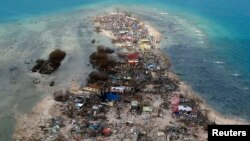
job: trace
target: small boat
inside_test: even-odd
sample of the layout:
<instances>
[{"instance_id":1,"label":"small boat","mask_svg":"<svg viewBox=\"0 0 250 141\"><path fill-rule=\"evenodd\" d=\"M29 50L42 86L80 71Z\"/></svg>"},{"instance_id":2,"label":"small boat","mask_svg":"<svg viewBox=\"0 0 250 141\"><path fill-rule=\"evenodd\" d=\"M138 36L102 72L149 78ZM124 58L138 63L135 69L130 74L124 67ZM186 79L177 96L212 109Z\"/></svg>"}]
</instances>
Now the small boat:
<instances>
[{"instance_id":1,"label":"small boat","mask_svg":"<svg viewBox=\"0 0 250 141\"><path fill-rule=\"evenodd\" d=\"M235 74L232 74L232 76L236 77L240 77L241 75L237 73L233 73Z\"/></svg>"},{"instance_id":2,"label":"small boat","mask_svg":"<svg viewBox=\"0 0 250 141\"><path fill-rule=\"evenodd\" d=\"M168 13L166 12L162 12L159 14L164 15L168 15Z\"/></svg>"},{"instance_id":3,"label":"small boat","mask_svg":"<svg viewBox=\"0 0 250 141\"><path fill-rule=\"evenodd\" d=\"M216 61L213 63L220 64L225 64L225 62L220 61Z\"/></svg>"},{"instance_id":4,"label":"small boat","mask_svg":"<svg viewBox=\"0 0 250 141\"><path fill-rule=\"evenodd\" d=\"M246 86L242 88L245 90L247 90L250 89Z\"/></svg>"}]
</instances>

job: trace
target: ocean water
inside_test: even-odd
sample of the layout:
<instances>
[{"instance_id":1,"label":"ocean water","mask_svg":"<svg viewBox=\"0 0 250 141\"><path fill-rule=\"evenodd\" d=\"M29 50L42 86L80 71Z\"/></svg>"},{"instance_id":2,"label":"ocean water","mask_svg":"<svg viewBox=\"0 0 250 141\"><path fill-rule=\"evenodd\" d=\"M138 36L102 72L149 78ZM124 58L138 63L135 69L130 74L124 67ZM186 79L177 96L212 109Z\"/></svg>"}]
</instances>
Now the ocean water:
<instances>
[{"instance_id":1,"label":"ocean water","mask_svg":"<svg viewBox=\"0 0 250 141\"><path fill-rule=\"evenodd\" d=\"M47 0L40 1L28 0L0 0L0 110L0 141L6 141L10 140L14 125L14 120L13 115L16 113L24 113L29 112L36 102L43 97L50 94L56 89L69 85L71 79L76 79L83 84L86 77L92 69L87 67L89 54L95 50L95 45L90 44L90 40L94 38L98 39L96 44L104 44L112 46L108 39L92 32L92 27L89 21L89 16L100 14L111 11L118 7L123 10L131 11L140 16L161 31L165 39L161 44L162 50L168 54L172 62L172 68L176 73L181 74L180 78L187 82L197 93L203 97L209 105L226 116L234 116L250 120L250 49L250 2L246 0L190 0L186 1L180 0L129 0L125 1L117 0L55 0L51 1ZM46 58L49 52L55 48L60 48L67 51L67 56L58 71L50 76L43 76L29 73L30 68L34 63L37 58ZM32 80L37 77L42 78L42 83L38 85L33 85ZM48 86L51 80L55 80L56 84L53 88ZM26 64L23 62L29 62L32 64Z\"/></svg>"}]
</instances>

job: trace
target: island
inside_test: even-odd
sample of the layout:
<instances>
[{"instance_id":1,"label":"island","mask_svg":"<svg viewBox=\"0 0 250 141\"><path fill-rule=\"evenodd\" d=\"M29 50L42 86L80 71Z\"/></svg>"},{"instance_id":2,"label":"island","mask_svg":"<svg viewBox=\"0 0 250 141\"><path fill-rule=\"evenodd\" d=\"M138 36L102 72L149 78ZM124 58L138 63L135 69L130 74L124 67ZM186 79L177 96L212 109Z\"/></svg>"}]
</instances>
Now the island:
<instances>
[{"instance_id":1,"label":"island","mask_svg":"<svg viewBox=\"0 0 250 141\"><path fill-rule=\"evenodd\" d=\"M171 63L169 58L161 51L160 44L162 39L161 34L151 25L137 16L130 12L117 12L91 17L93 24L93 30L100 34L109 38L116 48L111 48L104 45L98 45L96 52L90 55L90 63L95 70L89 74L86 85L82 86L74 80L64 80L71 81L71 85L66 89L58 90L49 96L43 99L33 108L32 112L17 118L17 122L14 133L13 139L23 141L27 140L58 141L90 141L94 140L121 141L170 141L177 140L181 141L194 140L207 140L207 125L212 124L223 124L240 122L232 119L226 119L207 106L202 98L195 94L187 84L179 79L177 75L171 70ZM93 39L90 43L94 44L97 39Z\"/></svg>"}]
</instances>

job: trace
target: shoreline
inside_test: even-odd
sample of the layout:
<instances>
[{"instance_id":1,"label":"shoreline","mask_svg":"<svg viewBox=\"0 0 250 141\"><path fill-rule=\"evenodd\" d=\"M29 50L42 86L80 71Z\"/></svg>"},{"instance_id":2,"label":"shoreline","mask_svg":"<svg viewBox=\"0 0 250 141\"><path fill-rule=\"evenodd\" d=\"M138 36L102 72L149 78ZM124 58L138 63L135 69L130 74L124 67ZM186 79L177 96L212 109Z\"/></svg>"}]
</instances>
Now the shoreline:
<instances>
[{"instance_id":1,"label":"shoreline","mask_svg":"<svg viewBox=\"0 0 250 141\"><path fill-rule=\"evenodd\" d=\"M192 88L186 83L188 82L182 81L180 80L179 76L176 75L175 72L169 72L170 74L173 78L174 79L180 82L181 84L179 85L181 89L181 91L186 92L188 93L186 94L197 99L199 99L202 108L209 110L208 115L210 120L212 121L216 120L214 121L218 124L250 124L250 123L243 119L231 118L227 118L220 113L215 110L210 106L205 103L205 99L203 98L192 90ZM144 22L145 23L145 27L147 27L152 35L160 40L161 38L161 34L153 27L148 23ZM110 31L104 30L101 34L103 33L103 35L113 39L114 37ZM166 56L168 59L168 55L161 52L161 49L158 45L155 51L159 50L160 51L158 53L165 59ZM171 62L166 61L166 63L170 63L171 65ZM118 14L116 13L109 13L112 14Z\"/></svg>"},{"instance_id":2,"label":"shoreline","mask_svg":"<svg viewBox=\"0 0 250 141\"><path fill-rule=\"evenodd\" d=\"M187 82L180 80L179 76L176 75L175 72L171 72L173 71L169 72L171 77L176 80L180 82L180 84L179 86L181 91L183 92L187 95L195 99L198 99L196 100L201 102L199 102L200 106L204 109L206 109L210 112L208 112L208 116L211 121L215 121L216 123L217 124L226 125L233 124L231 125L237 124L241 125L246 124L250 124L250 123L243 119L239 119L232 117L234 118L227 118L220 113L213 109L212 107L205 103L205 99L203 98L192 90L191 86L188 85ZM158 52L164 57L168 57L167 54L162 53L164 52Z\"/></svg>"},{"instance_id":3,"label":"shoreline","mask_svg":"<svg viewBox=\"0 0 250 141\"><path fill-rule=\"evenodd\" d=\"M21 116L24 118L17 119L17 122L15 130L15 135L14 133L15 138L21 138L17 136L19 135L17 134L27 134L26 136L33 134L31 132L30 134L30 129L37 128L34 126L40 126L40 121L41 121L43 125L45 121L56 115L60 115L61 113L57 111L58 112L50 112L56 109L52 109L57 103L51 96L47 96L37 103L35 107L33 108L31 113ZM185 82L180 80L178 76L173 73L175 72L169 71L168 74L169 78L174 80L180 82L179 86L179 90L187 95L196 99L199 99L199 106L203 108L207 107L206 110L207 108L210 112L208 113L208 117L212 122L215 116L216 118L216 123L219 124L245 124L248 122L242 121L236 121L238 120L224 118L221 114L212 109L211 107L207 106L203 99L190 88ZM159 60L162 62L161 66L167 66L172 62L166 61L168 56L161 51L158 44L155 44L155 48L151 50L162 59ZM156 37L156 42L160 42L160 36L161 34L153 27L143 22L152 36ZM106 30L102 30L101 34L103 34L111 39L115 37L110 31ZM24 127L23 125L27 125L26 120L34 121L33 126ZM34 116L38 114L36 113L41 113L46 116ZM201 138L205 138L205 133L204 133ZM23 131L23 129L27 129L27 131ZM33 120L36 119L38 118L41 120ZM37 132L39 131L35 131L33 132Z\"/></svg>"},{"instance_id":4,"label":"shoreline","mask_svg":"<svg viewBox=\"0 0 250 141\"><path fill-rule=\"evenodd\" d=\"M228 125L232 124L233 125L237 124L241 125L245 124L249 124L249 122L247 122L247 121L243 119L239 119L235 118L232 116L234 118L227 118L220 113L213 109L212 107L205 103L205 102L204 98L201 98L201 96L194 92L191 87L187 84L185 83L187 82L182 81L180 86L183 90L184 91L189 91L187 92L189 96L195 98L195 99L199 99L200 103L200 105L203 109L207 109L208 111L208 116L211 121L215 121L216 124L223 125Z\"/></svg>"}]
</instances>

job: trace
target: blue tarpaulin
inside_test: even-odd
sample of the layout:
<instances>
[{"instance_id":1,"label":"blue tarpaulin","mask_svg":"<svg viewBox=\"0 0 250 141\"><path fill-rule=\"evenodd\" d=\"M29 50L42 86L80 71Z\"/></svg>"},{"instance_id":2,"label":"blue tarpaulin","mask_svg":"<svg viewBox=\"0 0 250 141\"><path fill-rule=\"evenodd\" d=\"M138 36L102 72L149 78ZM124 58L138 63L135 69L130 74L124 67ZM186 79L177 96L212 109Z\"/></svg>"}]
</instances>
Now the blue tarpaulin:
<instances>
[{"instance_id":1,"label":"blue tarpaulin","mask_svg":"<svg viewBox=\"0 0 250 141\"><path fill-rule=\"evenodd\" d=\"M90 125L89 124L89 128L93 130L102 130L102 128L100 124L98 123L94 123Z\"/></svg>"},{"instance_id":2,"label":"blue tarpaulin","mask_svg":"<svg viewBox=\"0 0 250 141\"><path fill-rule=\"evenodd\" d=\"M120 97L117 93L111 92L105 94L106 98L106 100L111 101L119 100L120 98Z\"/></svg>"},{"instance_id":3,"label":"blue tarpaulin","mask_svg":"<svg viewBox=\"0 0 250 141\"><path fill-rule=\"evenodd\" d=\"M148 69L155 69L156 67L156 65L154 64L149 64L148 67Z\"/></svg>"}]
</instances>

